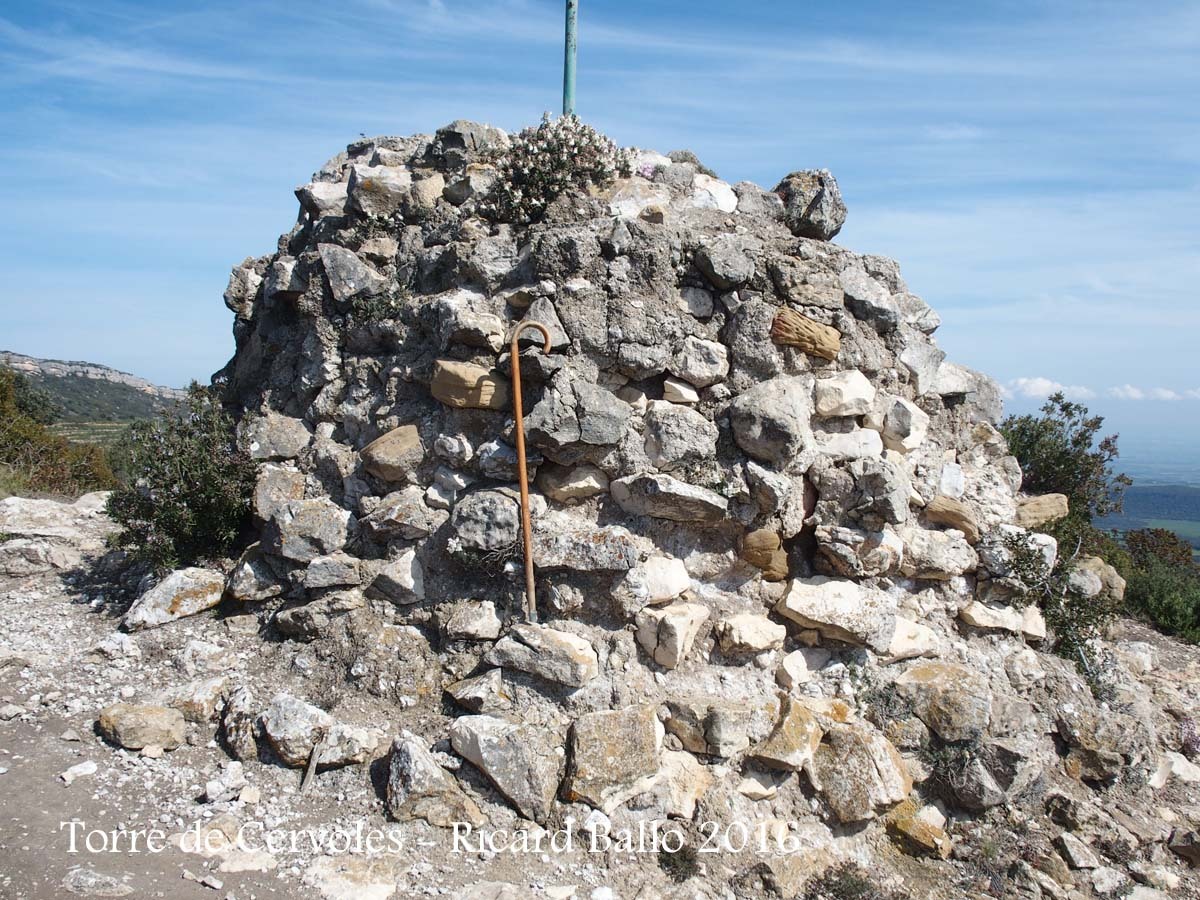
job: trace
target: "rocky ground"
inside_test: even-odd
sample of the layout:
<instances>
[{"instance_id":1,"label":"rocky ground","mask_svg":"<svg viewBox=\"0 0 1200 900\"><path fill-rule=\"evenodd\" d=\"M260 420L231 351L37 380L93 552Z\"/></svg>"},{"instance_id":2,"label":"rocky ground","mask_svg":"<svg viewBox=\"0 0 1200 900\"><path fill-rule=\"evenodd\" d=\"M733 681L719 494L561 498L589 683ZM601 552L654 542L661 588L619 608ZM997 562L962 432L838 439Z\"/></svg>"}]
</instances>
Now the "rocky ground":
<instances>
[{"instance_id":1,"label":"rocky ground","mask_svg":"<svg viewBox=\"0 0 1200 900\"><path fill-rule=\"evenodd\" d=\"M1121 786L1101 795L1060 773L1044 773L1058 789L1040 788L1039 816L1023 801L984 815L954 813L942 832L949 858L933 845L922 848L900 835L845 828L806 835L802 821L751 835L749 851L730 852L739 835L684 828L688 844L712 850L671 865L644 835L630 853L591 843L583 821L573 850L487 847L475 836L455 844L452 834L418 819L396 822L387 812L388 755L386 741L362 763L316 772L303 790L304 772L267 750L244 763L233 760L220 714L235 686L260 697L309 697L343 722L395 736L428 726L420 712L328 680L307 644L264 637L268 617L235 604L131 634L121 628L128 593L97 546L111 526L98 510L98 498L84 497L76 506L45 501L4 500L0 590L0 837L0 897L161 896L230 898L448 896L473 900L534 897L717 898L803 895L806 880L829 865L829 856L861 863L878 889L902 889L911 897L1038 896L1018 886L1037 884L1045 896L1196 897L1200 882L1186 865L1197 858L1190 827L1200 820L1200 769L1168 751L1151 784ZM1194 689L1200 670L1200 651L1123 620L1111 638L1145 698L1177 697ZM511 831L518 823L504 797L477 774L466 776L461 816ZM770 805L781 776L759 771L755 783L718 769L756 803ZM120 703L147 713L118 735L106 732L105 717ZM168 738L165 746L121 747L136 727ZM712 806L704 811L728 829L732 810ZM433 756L451 771L464 765L436 746ZM150 710L179 712L167 725L156 724ZM384 846L373 854L361 843L373 833Z\"/></svg>"}]
</instances>

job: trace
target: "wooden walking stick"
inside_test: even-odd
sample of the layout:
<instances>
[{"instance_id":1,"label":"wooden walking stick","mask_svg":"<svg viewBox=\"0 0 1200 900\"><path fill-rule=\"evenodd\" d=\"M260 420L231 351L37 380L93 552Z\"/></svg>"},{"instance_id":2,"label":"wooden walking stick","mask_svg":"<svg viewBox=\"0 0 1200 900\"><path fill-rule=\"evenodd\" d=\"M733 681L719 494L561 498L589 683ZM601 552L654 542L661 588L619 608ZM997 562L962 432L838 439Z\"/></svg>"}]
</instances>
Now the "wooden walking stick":
<instances>
[{"instance_id":1,"label":"wooden walking stick","mask_svg":"<svg viewBox=\"0 0 1200 900\"><path fill-rule=\"evenodd\" d=\"M551 350L551 336L546 326L539 322L528 320L516 324L511 337L511 360L513 403L520 492L526 598L525 602L527 621L537 623L537 614L535 594L535 580L532 547L530 505L523 419L523 410L518 339L521 332L529 328L534 328L541 332L544 340L544 353L549 354Z\"/></svg>"}]
</instances>

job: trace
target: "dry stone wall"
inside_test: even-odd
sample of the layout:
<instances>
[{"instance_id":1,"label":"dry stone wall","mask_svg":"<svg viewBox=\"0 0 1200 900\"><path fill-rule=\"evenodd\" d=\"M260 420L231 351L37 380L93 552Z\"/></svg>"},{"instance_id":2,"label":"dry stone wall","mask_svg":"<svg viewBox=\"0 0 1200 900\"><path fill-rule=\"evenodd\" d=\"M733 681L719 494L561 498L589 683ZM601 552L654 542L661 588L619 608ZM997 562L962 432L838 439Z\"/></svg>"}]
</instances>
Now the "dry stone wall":
<instances>
[{"instance_id":1,"label":"dry stone wall","mask_svg":"<svg viewBox=\"0 0 1200 900\"><path fill-rule=\"evenodd\" d=\"M992 379L946 359L933 337L940 319L905 283L895 262L831 244L847 213L828 171L791 173L774 190L720 181L680 158L633 150L631 174L606 186L560 196L532 226L493 221L487 201L508 136L496 128L458 121L432 135L358 140L297 189L300 217L272 254L236 266L224 298L235 317L236 355L215 378L260 471L253 501L259 539L231 569L226 597L268 611L284 637L339 648L324 658L362 689L393 700L404 731L389 735L343 727L346 747L321 746L323 764L348 764L391 751L388 803L393 816L444 824L516 815L542 824L593 810L616 819L786 821L827 864L844 827L876 822L911 852L949 855L946 814L973 815L1043 792L1148 778L1163 714L1134 703L1102 707L1070 664L1043 653L1048 630L1037 609L1013 605L1011 547L1024 541L1053 565L1055 541L1034 531L1059 502L1023 503L1018 466L997 429L1002 395ZM531 330L521 349L540 622L524 621L508 334L519 321L539 321L552 335L549 355ZM283 696L257 715L263 739L291 766L316 753L307 720L336 733L323 711ZM227 706L225 741L249 754L256 712L247 697ZM495 791L488 797L438 762L450 750ZM1122 589L1112 570L1093 560L1092 594ZM159 621L135 604L130 628Z\"/></svg>"}]
</instances>

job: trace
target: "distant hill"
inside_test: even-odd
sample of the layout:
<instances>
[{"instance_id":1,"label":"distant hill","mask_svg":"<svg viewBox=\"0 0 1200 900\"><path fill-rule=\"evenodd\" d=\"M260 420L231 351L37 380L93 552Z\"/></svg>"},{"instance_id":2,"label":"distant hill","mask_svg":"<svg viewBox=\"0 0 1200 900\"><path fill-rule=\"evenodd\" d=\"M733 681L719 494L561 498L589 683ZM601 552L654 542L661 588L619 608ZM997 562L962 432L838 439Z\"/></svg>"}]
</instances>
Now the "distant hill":
<instances>
[{"instance_id":1,"label":"distant hill","mask_svg":"<svg viewBox=\"0 0 1200 900\"><path fill-rule=\"evenodd\" d=\"M87 362L40 359L6 351L0 351L0 365L20 372L53 397L63 410L62 421L68 423L125 423L151 417L184 397L185 391L156 385L145 379L101 365Z\"/></svg>"}]
</instances>

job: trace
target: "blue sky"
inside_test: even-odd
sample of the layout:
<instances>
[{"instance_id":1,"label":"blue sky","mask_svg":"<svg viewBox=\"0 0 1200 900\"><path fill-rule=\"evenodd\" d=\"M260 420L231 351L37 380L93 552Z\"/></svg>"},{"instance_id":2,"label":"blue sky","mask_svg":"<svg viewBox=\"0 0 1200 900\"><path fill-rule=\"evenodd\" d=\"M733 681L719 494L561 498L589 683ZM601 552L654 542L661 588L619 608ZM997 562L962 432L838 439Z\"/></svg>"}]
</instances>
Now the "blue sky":
<instances>
[{"instance_id":1,"label":"blue sky","mask_svg":"<svg viewBox=\"0 0 1200 900\"><path fill-rule=\"evenodd\" d=\"M793 168L829 167L839 179L851 213L839 243L899 259L907 282L943 314L939 340L954 358L992 374L1013 392L1013 409L1030 409L1053 384L1065 385L1138 441L1171 430L1185 454L1200 435L1200 296L1200 7L1199 3L1012 2L968 3L629 2L581 0L579 113L623 144L693 151L729 181L749 178L769 187ZM232 263L270 250L296 216L292 188L358 134L427 132L458 116L518 128L560 105L562 5L558 0L365 0L207 3L0 1L0 167L6 214L0 221L0 347L42 356L90 359L175 385L211 374L231 353L230 318L220 297Z\"/></svg>"}]
</instances>

